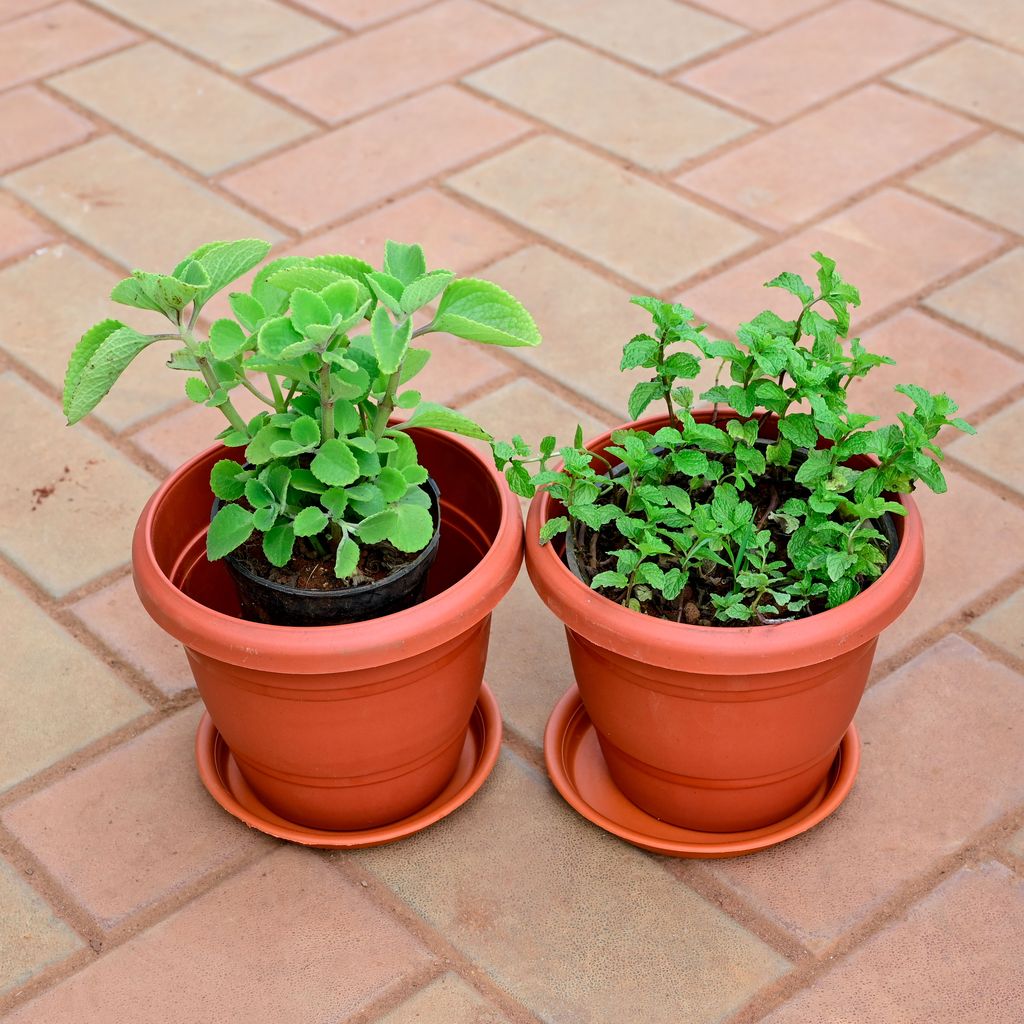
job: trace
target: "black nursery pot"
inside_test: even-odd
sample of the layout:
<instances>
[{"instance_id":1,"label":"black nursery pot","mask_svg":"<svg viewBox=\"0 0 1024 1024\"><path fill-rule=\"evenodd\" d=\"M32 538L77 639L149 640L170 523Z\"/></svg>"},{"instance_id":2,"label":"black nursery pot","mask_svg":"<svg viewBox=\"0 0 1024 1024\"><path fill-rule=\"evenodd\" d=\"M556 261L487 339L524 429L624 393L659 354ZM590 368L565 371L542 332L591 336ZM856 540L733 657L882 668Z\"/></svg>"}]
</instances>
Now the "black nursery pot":
<instances>
[{"instance_id":1,"label":"black nursery pot","mask_svg":"<svg viewBox=\"0 0 1024 1024\"><path fill-rule=\"evenodd\" d=\"M440 491L432 477L426 484L431 500L430 510L435 526L434 533L429 543L414 560L384 579L373 583L339 590L316 591L297 588L267 580L253 573L230 553L224 560L237 590L243 619L284 626L323 626L364 621L409 608L423 599L430 569L437 555L440 541ZM213 512L217 511L220 502L215 502Z\"/></svg>"}]
</instances>

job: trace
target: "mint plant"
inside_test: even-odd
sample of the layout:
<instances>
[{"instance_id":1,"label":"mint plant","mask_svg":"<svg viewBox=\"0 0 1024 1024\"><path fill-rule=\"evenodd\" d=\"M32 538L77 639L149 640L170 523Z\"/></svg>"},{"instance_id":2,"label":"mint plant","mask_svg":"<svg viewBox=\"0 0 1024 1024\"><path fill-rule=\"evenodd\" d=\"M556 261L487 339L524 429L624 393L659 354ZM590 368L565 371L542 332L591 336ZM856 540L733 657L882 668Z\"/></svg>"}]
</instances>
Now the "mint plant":
<instances>
[{"instance_id":1,"label":"mint plant","mask_svg":"<svg viewBox=\"0 0 1024 1024\"><path fill-rule=\"evenodd\" d=\"M219 409L228 423L218 437L227 447L244 449L245 467L232 459L218 460L211 473L211 489L222 504L208 529L207 552L212 561L232 553L258 532L266 559L275 567L287 566L298 544L331 563L337 579L354 578L365 546L388 542L404 554L423 550L435 533L424 469L408 429L425 426L490 441L490 434L465 415L426 400L409 383L427 364L431 352L413 343L422 336L435 331L498 346L534 346L541 340L531 316L516 299L491 282L457 278L449 270L428 270L421 246L387 242L382 270L352 256L283 257L260 269L250 290L230 293L231 317L214 320L205 339L197 328L202 309L214 295L265 259L270 243L248 239L203 245L166 275L137 271L114 287L111 297L119 303L162 314L171 324L166 332L147 334L111 318L87 330L71 355L64 386L64 411L70 425L80 420L101 401L133 358L152 343L175 342L168 366L186 373L185 392L192 401ZM246 421L231 397L243 388L268 407ZM436 302L436 311L422 327L414 328L413 316ZM409 411L403 423L390 424L395 409Z\"/></svg>"},{"instance_id":2,"label":"mint plant","mask_svg":"<svg viewBox=\"0 0 1024 1024\"><path fill-rule=\"evenodd\" d=\"M709 339L689 308L649 297L631 299L651 314L654 328L625 344L620 369L644 368L649 374L629 395L629 415L636 420L654 403L664 406L666 425L653 432L626 428L614 432L606 460L584 448L579 430L572 445L557 449L555 437L545 437L536 452L520 438L494 445L496 461L516 493L529 497L544 487L565 509L542 526L542 544L567 531L569 554L591 587L635 610L696 624L765 624L790 620L845 603L884 571L890 554L881 519L906 512L890 495L910 492L919 481L938 493L946 489L936 437L946 425L974 434L949 397L912 384L896 387L913 402L913 412L900 412L897 423L875 426L877 418L848 408L849 385L892 359L868 352L856 337L847 341L851 306L860 305L859 291L840 277L833 260L817 252L817 288L792 273L782 273L765 286L784 289L798 300L799 310L792 321L766 310L737 329L738 342ZM712 405L709 415L695 418L692 382L708 361L718 365L714 385L698 397ZM849 461L868 454L877 460L854 467Z\"/></svg>"}]
</instances>

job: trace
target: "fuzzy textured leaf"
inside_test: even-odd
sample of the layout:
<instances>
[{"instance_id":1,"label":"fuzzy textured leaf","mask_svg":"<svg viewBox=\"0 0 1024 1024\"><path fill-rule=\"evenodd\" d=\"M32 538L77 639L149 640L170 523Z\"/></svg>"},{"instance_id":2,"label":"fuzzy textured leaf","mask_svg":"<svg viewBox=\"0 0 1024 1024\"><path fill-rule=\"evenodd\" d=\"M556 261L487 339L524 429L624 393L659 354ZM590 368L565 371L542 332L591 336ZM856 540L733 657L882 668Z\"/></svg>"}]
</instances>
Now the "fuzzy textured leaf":
<instances>
[{"instance_id":1,"label":"fuzzy textured leaf","mask_svg":"<svg viewBox=\"0 0 1024 1024\"><path fill-rule=\"evenodd\" d=\"M445 290L432 325L433 330L446 332L465 339L507 347L533 347L540 343L541 337L532 317L519 301L497 285L487 281L472 279L462 279L451 282Z\"/></svg>"}]
</instances>

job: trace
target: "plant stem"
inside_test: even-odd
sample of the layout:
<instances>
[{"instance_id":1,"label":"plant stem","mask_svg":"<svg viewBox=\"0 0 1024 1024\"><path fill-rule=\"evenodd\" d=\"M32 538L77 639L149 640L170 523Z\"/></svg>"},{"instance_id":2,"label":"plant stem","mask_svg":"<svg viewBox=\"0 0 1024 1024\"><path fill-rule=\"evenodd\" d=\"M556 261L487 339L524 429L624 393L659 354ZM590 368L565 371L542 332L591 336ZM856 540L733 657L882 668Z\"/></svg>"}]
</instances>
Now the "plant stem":
<instances>
[{"instance_id":1,"label":"plant stem","mask_svg":"<svg viewBox=\"0 0 1024 1024\"><path fill-rule=\"evenodd\" d=\"M402 369L401 365L389 379L374 418L372 430L375 438L379 440L387 427L388 421L394 408L395 394L399 385Z\"/></svg>"},{"instance_id":2,"label":"plant stem","mask_svg":"<svg viewBox=\"0 0 1024 1024\"><path fill-rule=\"evenodd\" d=\"M669 426L678 428L679 422L674 409L671 397L671 377L666 373L662 372L658 375L664 389L664 399L668 414ZM665 358L666 335L668 331L663 330L659 337L658 365L663 367Z\"/></svg>"},{"instance_id":3,"label":"plant stem","mask_svg":"<svg viewBox=\"0 0 1024 1024\"><path fill-rule=\"evenodd\" d=\"M179 313L179 337L196 361L202 375L212 395L221 389L221 385L208 359L199 352L192 329L196 315L193 316L193 322L186 327L182 325ZM247 424L233 404L229 395L224 402L218 407L234 429L247 435Z\"/></svg>"},{"instance_id":4,"label":"plant stem","mask_svg":"<svg viewBox=\"0 0 1024 1024\"><path fill-rule=\"evenodd\" d=\"M322 435L323 442L335 438L334 413L334 400L332 392L330 376L330 364L325 361L321 365L319 375L319 386L321 403Z\"/></svg>"},{"instance_id":5,"label":"plant stem","mask_svg":"<svg viewBox=\"0 0 1024 1024\"><path fill-rule=\"evenodd\" d=\"M287 406L284 402L279 382L276 374L267 373L267 376L274 402L274 406L278 412L287 412Z\"/></svg>"}]
</instances>

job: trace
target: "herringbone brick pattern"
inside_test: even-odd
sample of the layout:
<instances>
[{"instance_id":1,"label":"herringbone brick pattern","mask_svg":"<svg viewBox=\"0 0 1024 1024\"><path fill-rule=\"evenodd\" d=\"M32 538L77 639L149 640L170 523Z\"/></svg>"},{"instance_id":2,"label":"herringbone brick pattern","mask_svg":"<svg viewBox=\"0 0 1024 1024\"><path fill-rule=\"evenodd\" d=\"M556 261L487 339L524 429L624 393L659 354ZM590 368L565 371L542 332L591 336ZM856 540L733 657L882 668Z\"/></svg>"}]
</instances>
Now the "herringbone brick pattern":
<instances>
[{"instance_id":1,"label":"herringbone brick pattern","mask_svg":"<svg viewBox=\"0 0 1024 1024\"><path fill-rule=\"evenodd\" d=\"M275 1024L811 1024L1016 1024L1024 988L1024 468L1017 433L1024 430L1024 223L1019 189L1024 163L1024 5L978 0L0 0L0 379L6 465L0 508L0 1014L10 1024L205 1024L223 1020ZM813 249L832 254L867 298L855 326L873 348L898 358L862 396L890 416L901 407L890 385L909 378L956 395L982 435L951 444L947 497L922 496L930 563L918 601L881 642L875 676L859 717L866 755L855 793L829 823L781 848L737 862L671 862L623 845L574 816L544 781L540 747L545 715L572 679L559 627L522 578L496 616L488 676L506 714L507 748L492 780L464 810L407 843L346 857L293 849L248 831L210 802L194 774L190 743L200 707L180 650L143 615L128 578L129 532L156 482L213 436L215 415L187 403L156 352L134 365L101 411L69 433L57 408L64 363L81 330L112 311L105 294L130 268L165 269L201 240L256 234L274 241L276 252L348 251L375 258L387 237L423 242L433 264L495 278L527 302L546 337L542 349L518 354L441 339L424 386L434 398L468 408L497 434L593 431L625 419L617 350L642 321L627 296L651 291L683 300L721 331L761 308L761 282L784 268L807 273Z\"/></svg>"}]
</instances>

